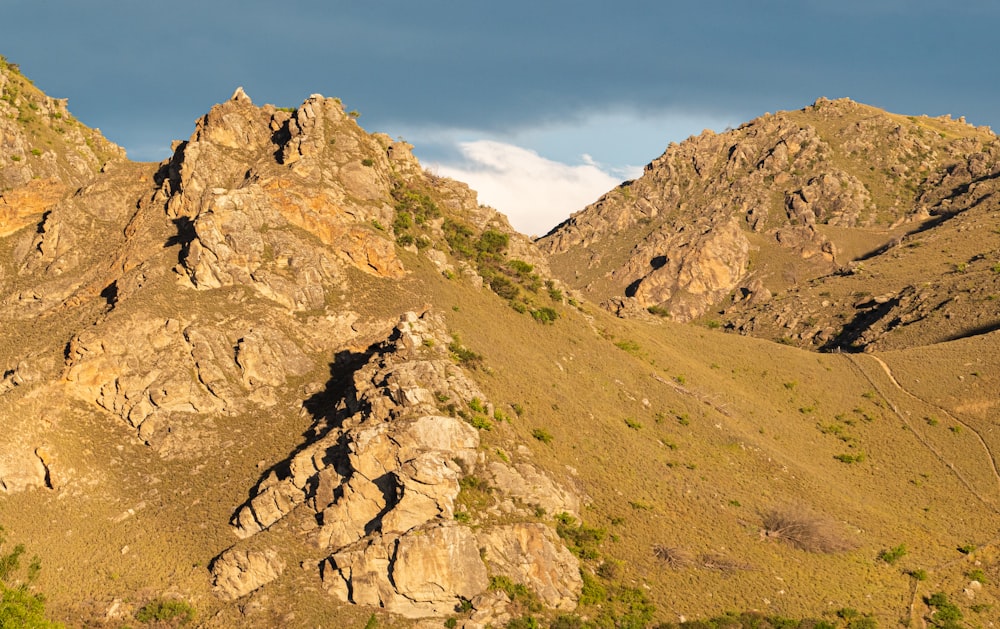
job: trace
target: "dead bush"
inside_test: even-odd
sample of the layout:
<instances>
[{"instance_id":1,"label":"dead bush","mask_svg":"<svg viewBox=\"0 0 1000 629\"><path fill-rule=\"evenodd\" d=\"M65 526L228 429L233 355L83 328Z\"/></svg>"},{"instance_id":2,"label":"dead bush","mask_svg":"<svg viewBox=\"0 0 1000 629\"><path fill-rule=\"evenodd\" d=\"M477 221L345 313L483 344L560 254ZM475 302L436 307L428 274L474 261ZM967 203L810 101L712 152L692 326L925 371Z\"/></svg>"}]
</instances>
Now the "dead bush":
<instances>
[{"instance_id":1,"label":"dead bush","mask_svg":"<svg viewBox=\"0 0 1000 629\"><path fill-rule=\"evenodd\" d=\"M666 564L669 568L678 569L691 565L693 562L693 556L688 552L680 548L656 545L652 548L655 556Z\"/></svg>"},{"instance_id":2,"label":"dead bush","mask_svg":"<svg viewBox=\"0 0 1000 629\"><path fill-rule=\"evenodd\" d=\"M698 561L702 567L727 572L738 570L752 570L752 565L738 561L717 553L707 553L699 556Z\"/></svg>"},{"instance_id":3,"label":"dead bush","mask_svg":"<svg viewBox=\"0 0 1000 629\"><path fill-rule=\"evenodd\" d=\"M850 549L852 545L841 536L835 523L825 518L816 515L802 507L778 507L762 515L763 525L760 536L765 539L776 539L802 550L810 552L832 553Z\"/></svg>"}]
</instances>

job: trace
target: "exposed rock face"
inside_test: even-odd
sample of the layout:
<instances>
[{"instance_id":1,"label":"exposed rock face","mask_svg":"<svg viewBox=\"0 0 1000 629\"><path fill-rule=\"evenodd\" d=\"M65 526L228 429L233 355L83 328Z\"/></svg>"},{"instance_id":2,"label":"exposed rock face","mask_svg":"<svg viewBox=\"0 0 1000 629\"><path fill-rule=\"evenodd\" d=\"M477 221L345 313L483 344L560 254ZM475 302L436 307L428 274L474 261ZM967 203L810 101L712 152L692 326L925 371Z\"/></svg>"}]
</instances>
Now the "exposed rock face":
<instances>
[{"instance_id":1,"label":"exposed rock face","mask_svg":"<svg viewBox=\"0 0 1000 629\"><path fill-rule=\"evenodd\" d=\"M995 143L993 134L958 122L896 116L850 101L821 99L805 110L767 115L721 135L708 131L670 148L646 167L642 178L626 183L575 215L538 242L553 258L553 267L569 285L579 288L621 315L637 315L648 309L680 321L692 320L723 304L731 295L740 300L754 293L761 295L834 272L847 262L841 252L855 245L845 228L877 242L878 234L902 223L923 221L934 202L942 179L962 180L962 173L989 173L995 160L982 151L982 143Z\"/></svg>"},{"instance_id":2,"label":"exposed rock face","mask_svg":"<svg viewBox=\"0 0 1000 629\"><path fill-rule=\"evenodd\" d=\"M211 568L215 589L220 597L229 600L234 600L250 593L280 576L286 566L275 551L269 549L262 551L239 551L231 549L225 552L214 561Z\"/></svg>"},{"instance_id":3,"label":"exposed rock face","mask_svg":"<svg viewBox=\"0 0 1000 629\"><path fill-rule=\"evenodd\" d=\"M324 567L324 584L333 595L344 601L377 607L411 618L448 615L453 612L460 598L469 600L486 589L489 583L486 567L480 559L476 536L467 528L450 522L420 529L420 534L377 536L333 554Z\"/></svg>"},{"instance_id":4,"label":"exposed rock face","mask_svg":"<svg viewBox=\"0 0 1000 629\"><path fill-rule=\"evenodd\" d=\"M323 565L323 583L330 592L346 602L379 606L411 618L450 614L460 597L468 600L483 592L489 583L480 548L494 548L493 571L523 582L551 606L572 609L580 588L578 563L543 524L493 528L478 534L453 519L462 478L483 465L477 429L458 418L443 414L438 407L442 398L464 406L486 398L470 378L448 358L446 349L451 340L438 316L406 314L387 341L377 347L365 365L355 372L353 386L337 412L315 427L316 438L303 447L289 460L287 476L272 471L233 518L234 532L243 539L267 529L301 505L316 514L318 525L309 535L316 546L333 551ZM576 510L580 501L532 465L520 464L516 470L494 460L488 470L504 493L555 512Z\"/></svg>"},{"instance_id":5,"label":"exposed rock face","mask_svg":"<svg viewBox=\"0 0 1000 629\"><path fill-rule=\"evenodd\" d=\"M574 610L582 585L578 561L562 544L552 529L542 524L515 524L490 528L478 535L478 542L484 550L483 557L493 572L509 577L513 582L529 584L546 606L563 610Z\"/></svg>"},{"instance_id":6,"label":"exposed rock face","mask_svg":"<svg viewBox=\"0 0 1000 629\"><path fill-rule=\"evenodd\" d=\"M644 310L652 305L664 309L675 319L685 321L699 316L725 296L742 280L749 258L749 243L734 219L721 224L699 229L697 225L692 229L703 233L691 235L689 229L681 228L679 232L665 237L663 242L655 246L654 250L670 253L655 257L641 265L642 253L638 250L623 268L612 273L612 278L622 274L629 278L639 276L626 287L627 307ZM639 249L646 252L648 243L644 243Z\"/></svg>"},{"instance_id":7,"label":"exposed rock face","mask_svg":"<svg viewBox=\"0 0 1000 629\"><path fill-rule=\"evenodd\" d=\"M499 462L493 462L488 465L488 471L493 484L509 496L527 505L540 508L549 514L567 513L573 516L579 516L580 498L556 483L547 475L530 463L518 463L512 466Z\"/></svg>"},{"instance_id":8,"label":"exposed rock face","mask_svg":"<svg viewBox=\"0 0 1000 629\"><path fill-rule=\"evenodd\" d=\"M246 284L293 310L321 309L325 302L325 288L336 281L338 273L326 253L329 249L342 260L365 271L387 277L399 277L403 270L390 241L377 237L371 223L392 224L393 210L387 202L392 185L385 139L365 134L335 100L312 95L293 115L269 106L257 108L240 88L229 101L213 108L199 123L189 142L179 144L174 156L164 169L160 196L167 200L168 215L191 224L191 237L178 268L194 288L207 289ZM322 248L294 234L300 229L318 239Z\"/></svg>"}]
</instances>

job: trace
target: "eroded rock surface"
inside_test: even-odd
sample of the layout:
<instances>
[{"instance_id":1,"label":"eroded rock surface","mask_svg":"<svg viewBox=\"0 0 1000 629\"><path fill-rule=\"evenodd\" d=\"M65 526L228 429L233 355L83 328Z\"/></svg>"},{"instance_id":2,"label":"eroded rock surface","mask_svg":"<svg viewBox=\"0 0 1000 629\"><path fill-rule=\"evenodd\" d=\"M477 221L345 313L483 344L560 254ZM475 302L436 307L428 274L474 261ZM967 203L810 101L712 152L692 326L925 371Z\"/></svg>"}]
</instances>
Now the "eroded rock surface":
<instances>
[{"instance_id":1,"label":"eroded rock surface","mask_svg":"<svg viewBox=\"0 0 1000 629\"><path fill-rule=\"evenodd\" d=\"M233 517L234 533L245 539L267 529L299 508L309 510L317 524L308 535L316 547L331 552L321 568L324 587L343 601L382 607L412 618L449 614L460 599L470 600L487 589L489 572L507 575L536 592L547 605L567 610L573 607L580 588L578 563L544 524L493 527L477 534L454 518L462 478L478 472L495 479L499 500L517 499L553 513L577 510L580 500L530 463L511 468L500 462L485 463L478 430L440 407L443 399L466 408L474 399L485 405L485 395L447 353L450 339L438 315L407 313L387 340L374 348L366 363L354 373L353 385L335 411L317 422L313 438L288 461L287 473L273 471L254 489L252 498ZM484 563L480 548L492 548L495 554Z\"/></svg>"},{"instance_id":2,"label":"eroded rock surface","mask_svg":"<svg viewBox=\"0 0 1000 629\"><path fill-rule=\"evenodd\" d=\"M212 564L213 584L218 595L224 599L233 600L247 595L280 576L286 565L274 550L257 550L241 551L230 549L218 557Z\"/></svg>"}]
</instances>

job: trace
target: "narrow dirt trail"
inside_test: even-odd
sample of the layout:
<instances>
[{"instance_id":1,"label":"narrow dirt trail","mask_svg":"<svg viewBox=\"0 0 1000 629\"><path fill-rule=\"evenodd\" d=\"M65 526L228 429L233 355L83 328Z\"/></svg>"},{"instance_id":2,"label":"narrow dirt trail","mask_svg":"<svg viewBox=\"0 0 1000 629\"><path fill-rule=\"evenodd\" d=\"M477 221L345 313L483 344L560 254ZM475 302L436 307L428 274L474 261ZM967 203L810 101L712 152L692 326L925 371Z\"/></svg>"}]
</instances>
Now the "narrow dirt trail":
<instances>
[{"instance_id":1,"label":"narrow dirt trail","mask_svg":"<svg viewBox=\"0 0 1000 629\"><path fill-rule=\"evenodd\" d=\"M848 360L856 371L873 387L880 397L888 403L893 412L904 424L912 435L944 465L950 470L967 490L995 514L1000 515L1000 511L993 501L982 495L961 473L953 463L915 430L908 418L886 394L875 380L862 366L856 355L846 354ZM901 394L926 406L936 409L945 416L974 434L985 452L995 479L1000 489L1000 474L995 456L982 436L974 427L956 417L947 410L920 397L903 387L895 377L889 365L879 357L872 354L864 354L877 363L895 389ZM928 627L924 613L931 611L929 607L920 605L920 583L914 579L911 584L907 617L910 622L918 621L923 629ZM932 570L942 570L965 560L962 556L934 565ZM1000 542L1000 538L994 537L987 544L992 546Z\"/></svg>"},{"instance_id":2,"label":"narrow dirt trail","mask_svg":"<svg viewBox=\"0 0 1000 629\"><path fill-rule=\"evenodd\" d=\"M980 432L974 427L951 413L946 409L930 402L916 395L905 388L896 380L888 364L880 358L872 354L866 354L878 363L896 388L905 395L926 405L937 409L948 418L974 434L988 457L995 478L1000 490L1000 470L995 456Z\"/></svg>"},{"instance_id":3,"label":"narrow dirt trail","mask_svg":"<svg viewBox=\"0 0 1000 629\"><path fill-rule=\"evenodd\" d=\"M1000 515L1000 510L994 501L980 493L958 469L950 459L944 455L928 441L916 430L907 416L886 393L883 387L863 367L857 357L862 354L843 354L854 368L874 389L889 406L892 411L903 423L914 437L944 465L952 472L959 481L973 496L994 513ZM904 395L925 405L938 409L948 417L974 434L986 453L992 473L997 482L998 491L1000 489L1000 476L995 457L980 433L966 423L954 417L944 409L928 402L911 393L899 384L888 365L881 359L870 354L864 354L876 362L896 389Z\"/></svg>"}]
</instances>

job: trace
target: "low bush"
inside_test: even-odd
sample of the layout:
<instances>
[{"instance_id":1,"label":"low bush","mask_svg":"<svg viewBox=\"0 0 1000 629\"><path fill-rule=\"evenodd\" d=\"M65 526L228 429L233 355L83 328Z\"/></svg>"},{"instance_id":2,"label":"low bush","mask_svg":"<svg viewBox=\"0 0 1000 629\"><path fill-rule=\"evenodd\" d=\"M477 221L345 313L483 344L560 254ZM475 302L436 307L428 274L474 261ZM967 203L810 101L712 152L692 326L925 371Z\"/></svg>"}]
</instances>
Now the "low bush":
<instances>
[{"instance_id":1,"label":"low bush","mask_svg":"<svg viewBox=\"0 0 1000 629\"><path fill-rule=\"evenodd\" d=\"M907 554L907 550L905 545L901 544L891 549L885 549L879 552L877 556L877 559L891 565L895 564L896 562Z\"/></svg>"},{"instance_id":2,"label":"low bush","mask_svg":"<svg viewBox=\"0 0 1000 629\"><path fill-rule=\"evenodd\" d=\"M783 507L770 510L763 515L763 538L776 539L797 548L810 552L832 553L849 549L851 545L839 535L834 524L828 520L813 514L801 507Z\"/></svg>"},{"instance_id":3,"label":"low bush","mask_svg":"<svg viewBox=\"0 0 1000 629\"><path fill-rule=\"evenodd\" d=\"M553 435L544 429L542 428L537 428L532 431L532 436L536 439L546 444L550 443L553 439Z\"/></svg>"},{"instance_id":4,"label":"low bush","mask_svg":"<svg viewBox=\"0 0 1000 629\"><path fill-rule=\"evenodd\" d=\"M185 601L172 599L156 599L143 606L136 614L136 620L143 623L164 622L185 625L193 621L195 616L195 609Z\"/></svg>"}]
</instances>

